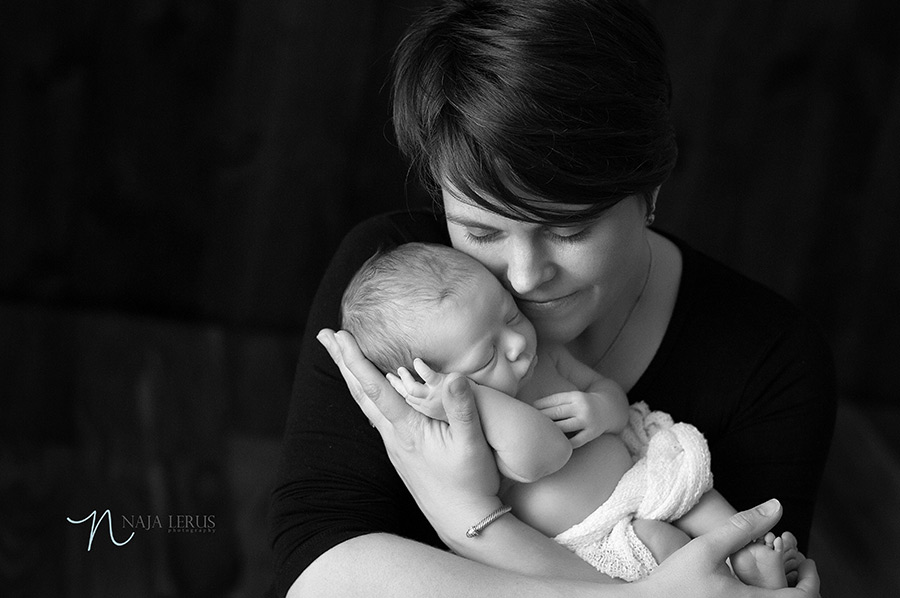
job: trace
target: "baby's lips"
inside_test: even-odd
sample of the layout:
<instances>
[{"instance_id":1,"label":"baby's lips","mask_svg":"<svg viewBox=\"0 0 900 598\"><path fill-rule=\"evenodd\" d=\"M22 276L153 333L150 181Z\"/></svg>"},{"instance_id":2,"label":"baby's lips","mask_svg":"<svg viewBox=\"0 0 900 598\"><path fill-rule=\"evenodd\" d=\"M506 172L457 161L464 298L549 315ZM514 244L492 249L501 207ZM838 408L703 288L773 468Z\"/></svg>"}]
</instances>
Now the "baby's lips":
<instances>
[{"instance_id":1,"label":"baby's lips","mask_svg":"<svg viewBox=\"0 0 900 598\"><path fill-rule=\"evenodd\" d=\"M523 380L529 377L533 372L536 366L538 359L537 355L534 355L531 360L525 372L522 377Z\"/></svg>"}]
</instances>

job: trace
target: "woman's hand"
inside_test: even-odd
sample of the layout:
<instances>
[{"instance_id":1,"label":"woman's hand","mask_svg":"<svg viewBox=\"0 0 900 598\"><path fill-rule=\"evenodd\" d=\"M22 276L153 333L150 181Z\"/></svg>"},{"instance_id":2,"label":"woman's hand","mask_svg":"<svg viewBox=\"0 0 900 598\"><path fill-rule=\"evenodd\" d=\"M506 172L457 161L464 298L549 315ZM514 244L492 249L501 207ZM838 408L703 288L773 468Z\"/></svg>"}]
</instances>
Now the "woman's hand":
<instances>
[{"instance_id":1,"label":"woman's hand","mask_svg":"<svg viewBox=\"0 0 900 598\"><path fill-rule=\"evenodd\" d=\"M745 585L733 576L724 563L726 557L767 533L781 517L781 505L774 499L753 509L737 513L721 526L693 540L667 558L649 577L633 584L640 589L640 595L703 598L735 597L772 598L819 598L819 579L814 561L806 558L799 566L797 583L795 587L776 590L766 590Z\"/></svg>"},{"instance_id":2,"label":"woman's hand","mask_svg":"<svg viewBox=\"0 0 900 598\"><path fill-rule=\"evenodd\" d=\"M472 392L467 379L459 374L450 374L444 386L447 390L441 398L448 422L431 419L408 405L376 367L364 357L355 340L348 332L323 329L317 337L338 367L353 397L382 437L391 461L423 512L442 537L463 537L468 526L498 507L499 476L493 454L484 437Z\"/></svg>"}]
</instances>

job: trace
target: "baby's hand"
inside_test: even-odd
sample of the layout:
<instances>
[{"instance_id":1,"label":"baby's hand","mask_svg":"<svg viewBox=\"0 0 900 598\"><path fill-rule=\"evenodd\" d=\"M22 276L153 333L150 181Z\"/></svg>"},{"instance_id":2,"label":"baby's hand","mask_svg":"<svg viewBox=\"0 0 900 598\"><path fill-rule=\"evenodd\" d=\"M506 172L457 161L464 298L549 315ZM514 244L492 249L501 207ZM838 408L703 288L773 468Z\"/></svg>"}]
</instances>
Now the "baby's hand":
<instances>
[{"instance_id":1,"label":"baby's hand","mask_svg":"<svg viewBox=\"0 0 900 598\"><path fill-rule=\"evenodd\" d=\"M433 419L448 421L442 402L442 395L450 391L443 387L448 375L433 371L421 359L416 358L413 364L416 371L426 383L419 383L405 367L398 368L399 377L391 373L386 374L387 379L408 404L421 413Z\"/></svg>"},{"instance_id":2,"label":"baby's hand","mask_svg":"<svg viewBox=\"0 0 900 598\"><path fill-rule=\"evenodd\" d=\"M533 406L555 422L561 430L569 436L573 448L579 448L604 433L609 431L609 423L603 416L608 403L603 396L594 392L568 391L550 395L534 401Z\"/></svg>"}]
</instances>

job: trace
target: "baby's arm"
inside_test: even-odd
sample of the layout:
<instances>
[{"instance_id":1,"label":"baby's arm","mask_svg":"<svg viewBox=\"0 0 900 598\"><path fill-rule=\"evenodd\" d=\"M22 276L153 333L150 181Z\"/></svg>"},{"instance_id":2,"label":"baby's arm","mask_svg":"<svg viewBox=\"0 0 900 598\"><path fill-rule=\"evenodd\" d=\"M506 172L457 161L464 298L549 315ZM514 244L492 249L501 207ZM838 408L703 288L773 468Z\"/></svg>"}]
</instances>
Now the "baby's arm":
<instances>
[{"instance_id":1,"label":"baby's arm","mask_svg":"<svg viewBox=\"0 0 900 598\"><path fill-rule=\"evenodd\" d=\"M531 483L559 470L569 460L573 446L555 423L532 406L492 388L472 382L474 394L486 439L495 452L499 471L506 477L519 482Z\"/></svg>"},{"instance_id":2,"label":"baby's arm","mask_svg":"<svg viewBox=\"0 0 900 598\"><path fill-rule=\"evenodd\" d=\"M533 482L560 469L571 457L572 445L555 423L530 405L497 390L470 381L486 440L494 450L499 471L504 476L515 481L528 483ZM432 371L421 359L416 359L413 365L426 384L418 383L404 367L399 370L400 378L388 373L388 379L410 405L431 417L434 410L428 406L439 402L447 375Z\"/></svg>"},{"instance_id":3,"label":"baby's arm","mask_svg":"<svg viewBox=\"0 0 900 598\"><path fill-rule=\"evenodd\" d=\"M536 400L531 404L557 423L564 432L574 434L571 439L572 445L577 448L605 433L620 433L628 422L628 399L623 389L613 380L605 377L572 356L568 350L561 346L555 346L545 354L552 362L560 376L574 385L577 391L560 392Z\"/></svg>"}]
</instances>

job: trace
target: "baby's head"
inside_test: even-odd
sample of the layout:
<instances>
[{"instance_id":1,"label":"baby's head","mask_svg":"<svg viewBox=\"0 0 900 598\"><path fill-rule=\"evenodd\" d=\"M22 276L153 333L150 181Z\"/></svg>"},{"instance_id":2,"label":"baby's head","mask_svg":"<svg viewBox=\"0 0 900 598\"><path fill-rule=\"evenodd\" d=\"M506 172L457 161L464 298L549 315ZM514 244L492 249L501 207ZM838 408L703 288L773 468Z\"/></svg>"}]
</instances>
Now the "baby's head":
<instances>
[{"instance_id":1,"label":"baby's head","mask_svg":"<svg viewBox=\"0 0 900 598\"><path fill-rule=\"evenodd\" d=\"M341 326L354 336L365 356L384 372L396 372L401 365L411 370L413 359L420 356L435 371L463 373L476 382L515 395L533 371L536 343L534 327L519 311L510 295L493 275L477 261L463 253L443 245L411 243L375 255L364 264L351 281L343 296Z\"/></svg>"}]
</instances>

